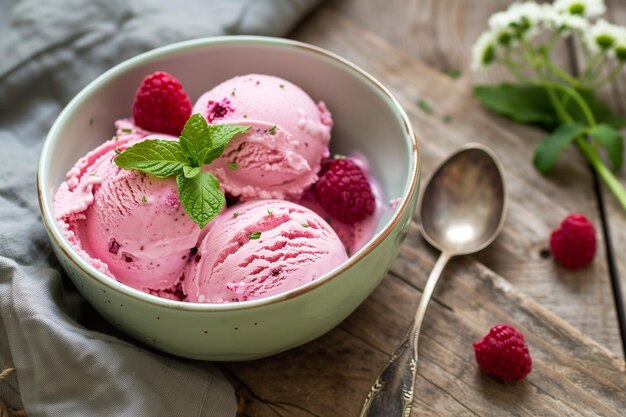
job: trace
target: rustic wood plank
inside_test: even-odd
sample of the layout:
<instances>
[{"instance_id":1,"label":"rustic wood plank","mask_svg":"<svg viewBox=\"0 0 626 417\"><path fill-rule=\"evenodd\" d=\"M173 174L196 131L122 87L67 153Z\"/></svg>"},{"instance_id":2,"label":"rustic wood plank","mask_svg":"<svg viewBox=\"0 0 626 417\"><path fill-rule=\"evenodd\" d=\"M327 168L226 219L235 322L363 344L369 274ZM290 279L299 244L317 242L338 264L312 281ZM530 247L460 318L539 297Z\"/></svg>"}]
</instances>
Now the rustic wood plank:
<instances>
[{"instance_id":1,"label":"rustic wood plank","mask_svg":"<svg viewBox=\"0 0 626 417\"><path fill-rule=\"evenodd\" d=\"M424 178L450 152L466 142L479 141L492 147L503 161L510 200L509 215L502 234L492 246L477 255L477 259L500 275L504 276L526 293L580 330L616 353L621 355L621 343L618 332L603 243L600 238L596 259L589 268L573 272L561 267L552 260L547 250L550 231L569 213L576 211L586 214L597 226L600 222L591 176L586 164L566 162L581 158L574 149L568 150L549 178L536 173L531 162L534 147L544 134L538 130L509 122L482 109L466 84L408 57L385 41L339 14L324 8L317 13L294 35L299 39L325 47L344 56L372 73L390 88L408 112L421 140L423 162L422 171ZM429 115L415 104L419 99L427 100L435 110ZM409 240L406 244L414 246L420 244L421 239ZM452 122L446 123L447 116L452 118Z\"/></svg>"},{"instance_id":2,"label":"rustic wood plank","mask_svg":"<svg viewBox=\"0 0 626 417\"><path fill-rule=\"evenodd\" d=\"M609 229L609 236L613 250L613 259L615 267L615 274L619 281L616 291L620 291L623 302L626 300L626 256L624 249L626 246L626 213L613 196L606 186L603 183L601 187L605 209L605 220ZM608 99L613 108L617 110L619 114L626 115L626 103L623 101L626 96L626 72L624 72L616 81L604 91L604 97ZM623 1L607 0L607 19L614 23L626 26L626 5ZM622 170L617 176L622 184L626 184L626 170ZM626 304L622 306L626 310ZM621 326L626 326L623 322ZM622 337L626 337L625 333Z\"/></svg>"},{"instance_id":3,"label":"rustic wood plank","mask_svg":"<svg viewBox=\"0 0 626 417\"><path fill-rule=\"evenodd\" d=\"M496 11L505 9L513 0L481 0L479 5L473 0L369 0L365 2L357 0L335 0L329 2L329 6L356 23L391 43L408 56L422 61L443 72L459 68L468 69L469 51L474 41L484 29L488 17ZM463 71L463 76L469 76L469 71Z\"/></svg>"},{"instance_id":4,"label":"rustic wood plank","mask_svg":"<svg viewBox=\"0 0 626 417\"><path fill-rule=\"evenodd\" d=\"M422 332L413 415L454 416L473 415L488 416L619 416L626 405L626 377L623 361L546 310L503 279L472 258L459 258L451 263L429 309ZM424 284L424 272L432 267L435 256L427 251L405 245L389 275L360 308L337 328L314 342L281 354L253 362L224 364L224 370L233 379L244 401L243 416L342 416L357 415L366 392L396 346L402 340ZM500 383L480 371L475 364L471 344L492 326L501 322L510 323L525 333L533 360L533 371L524 382L514 384ZM413 239L420 233L414 224L409 233Z\"/></svg>"},{"instance_id":5,"label":"rustic wood plank","mask_svg":"<svg viewBox=\"0 0 626 417\"><path fill-rule=\"evenodd\" d=\"M333 9L369 31L384 39L409 57L419 60L444 73L454 70L461 70L459 82L469 85L475 82L489 82L511 78L506 70L499 68L492 69L487 73L474 74L469 70L472 45L486 27L489 16L495 12L505 9L516 0L369 0L365 2L358 0L332 0L327 3ZM564 47L558 49L555 54L557 62L569 62L568 50Z\"/></svg>"}]
</instances>

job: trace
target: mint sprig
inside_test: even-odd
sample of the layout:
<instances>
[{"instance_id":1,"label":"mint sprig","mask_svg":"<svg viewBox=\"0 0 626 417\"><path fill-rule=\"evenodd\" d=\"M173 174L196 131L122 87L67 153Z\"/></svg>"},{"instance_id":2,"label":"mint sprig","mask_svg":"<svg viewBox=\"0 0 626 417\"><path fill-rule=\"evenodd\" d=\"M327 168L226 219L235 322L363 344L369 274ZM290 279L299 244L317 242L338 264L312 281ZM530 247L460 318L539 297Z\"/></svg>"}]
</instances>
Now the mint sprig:
<instances>
[{"instance_id":1,"label":"mint sprig","mask_svg":"<svg viewBox=\"0 0 626 417\"><path fill-rule=\"evenodd\" d=\"M145 140L130 147L115 157L114 161L119 167L129 170L136 170L162 178L175 176L182 206L188 216L201 228L219 214L225 205L225 198L219 187L219 181L212 173L202 171L202 165L207 164L220 157L228 143L238 134L247 132L250 126L219 125L209 125L200 114L195 114L190 117L185 126L178 141L158 140Z\"/></svg>"}]
</instances>

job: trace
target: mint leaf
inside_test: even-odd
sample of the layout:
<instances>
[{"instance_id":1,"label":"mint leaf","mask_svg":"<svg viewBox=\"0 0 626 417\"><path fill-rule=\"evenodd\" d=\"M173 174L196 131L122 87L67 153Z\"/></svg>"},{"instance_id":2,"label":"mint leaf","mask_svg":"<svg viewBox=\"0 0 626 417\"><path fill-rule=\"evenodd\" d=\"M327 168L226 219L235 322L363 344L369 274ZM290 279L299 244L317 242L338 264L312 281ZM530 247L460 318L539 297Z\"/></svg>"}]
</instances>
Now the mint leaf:
<instances>
[{"instance_id":1,"label":"mint leaf","mask_svg":"<svg viewBox=\"0 0 626 417\"><path fill-rule=\"evenodd\" d=\"M208 164L222 155L225 148L228 144L236 135L246 133L252 126L224 125L209 125L209 127L212 143L212 148L204 154L202 160L204 164Z\"/></svg>"},{"instance_id":2,"label":"mint leaf","mask_svg":"<svg viewBox=\"0 0 626 417\"><path fill-rule=\"evenodd\" d=\"M201 170L199 167L192 167L186 166L184 167L183 168L183 175L187 178L193 178L199 174Z\"/></svg>"},{"instance_id":3,"label":"mint leaf","mask_svg":"<svg viewBox=\"0 0 626 417\"><path fill-rule=\"evenodd\" d=\"M587 127L580 123L575 122L563 125L550 135L545 138L537 145L533 161L536 168L543 174L547 173L553 166L562 150L568 146L574 139L586 133Z\"/></svg>"},{"instance_id":4,"label":"mint leaf","mask_svg":"<svg viewBox=\"0 0 626 417\"><path fill-rule=\"evenodd\" d=\"M620 171L623 165L624 145L624 139L621 132L606 124L600 124L589 131L590 137L598 141L603 146L612 165L615 170Z\"/></svg>"},{"instance_id":5,"label":"mint leaf","mask_svg":"<svg viewBox=\"0 0 626 417\"><path fill-rule=\"evenodd\" d=\"M474 92L484 106L493 111L501 115L520 123L538 125L549 131L554 129L559 125L559 121L545 88L539 86L523 85L514 85L505 83L493 86L492 85L476 86Z\"/></svg>"},{"instance_id":6,"label":"mint leaf","mask_svg":"<svg viewBox=\"0 0 626 417\"><path fill-rule=\"evenodd\" d=\"M137 170L148 173L160 178L176 175L183 167L189 165L189 163L178 142L165 140L145 140L130 147L115 157L114 161L119 167L129 170Z\"/></svg>"},{"instance_id":7,"label":"mint leaf","mask_svg":"<svg viewBox=\"0 0 626 417\"><path fill-rule=\"evenodd\" d=\"M260 238L262 233L258 231L257 232L253 232L248 235L250 236L248 236L250 240L255 240Z\"/></svg>"},{"instance_id":8,"label":"mint leaf","mask_svg":"<svg viewBox=\"0 0 626 417\"><path fill-rule=\"evenodd\" d=\"M189 217L201 228L219 214L225 205L225 199L224 194L220 191L218 179L212 174L208 172L200 171L197 175L192 178L187 178L184 174L180 173L176 177L180 198L183 208Z\"/></svg>"},{"instance_id":9,"label":"mint leaf","mask_svg":"<svg viewBox=\"0 0 626 417\"><path fill-rule=\"evenodd\" d=\"M212 145L212 140L209 125L201 114L197 113L192 115L186 123L181 134L180 139L181 146L188 158L192 161L194 166L198 166L203 163L201 157L201 153L206 149L211 149Z\"/></svg>"}]
</instances>

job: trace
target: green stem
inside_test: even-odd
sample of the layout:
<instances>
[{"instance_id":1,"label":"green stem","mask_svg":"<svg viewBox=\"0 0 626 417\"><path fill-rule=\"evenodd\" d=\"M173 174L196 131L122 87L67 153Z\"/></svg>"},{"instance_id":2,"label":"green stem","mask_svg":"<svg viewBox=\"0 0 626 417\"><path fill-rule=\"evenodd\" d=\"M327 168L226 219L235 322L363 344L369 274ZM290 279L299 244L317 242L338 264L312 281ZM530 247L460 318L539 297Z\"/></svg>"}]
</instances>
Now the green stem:
<instances>
[{"instance_id":1,"label":"green stem","mask_svg":"<svg viewBox=\"0 0 626 417\"><path fill-rule=\"evenodd\" d=\"M559 90L563 92L569 96L576 102L583 113L590 127L594 127L596 125L596 121L595 117L584 99L577 90L559 83L549 82L544 82L544 86L550 89L555 89ZM553 104L556 106L553 100Z\"/></svg>"},{"instance_id":2,"label":"green stem","mask_svg":"<svg viewBox=\"0 0 626 417\"><path fill-rule=\"evenodd\" d=\"M613 174L601 160L596 150L582 137L577 137L575 142L579 149L583 154L601 178L609 188L625 211L626 209L626 190ZM555 93L554 89L558 89L566 93L570 97L576 101L585 115L589 124L593 128L596 124L596 120L585 101L579 93L572 88L556 83L545 82L544 85L553 104L562 122L571 122L574 120L565 109Z\"/></svg>"},{"instance_id":3,"label":"green stem","mask_svg":"<svg viewBox=\"0 0 626 417\"><path fill-rule=\"evenodd\" d=\"M623 68L625 63L621 62L603 79L598 81L590 87L593 89L599 89L612 82L619 74Z\"/></svg>"},{"instance_id":4,"label":"green stem","mask_svg":"<svg viewBox=\"0 0 626 417\"><path fill-rule=\"evenodd\" d=\"M586 81L590 74L594 69L594 68L598 62L602 57L602 51L597 51L593 57L587 63L585 70L582 72L581 77L580 75L581 80Z\"/></svg>"},{"instance_id":5,"label":"green stem","mask_svg":"<svg viewBox=\"0 0 626 417\"><path fill-rule=\"evenodd\" d=\"M573 120L567 112L561 102L558 98L553 88L549 84L545 86L551 101L556 110L560 120L563 122L570 122Z\"/></svg>"},{"instance_id":6,"label":"green stem","mask_svg":"<svg viewBox=\"0 0 626 417\"><path fill-rule=\"evenodd\" d=\"M535 81L531 78L526 76L520 72L514 62L507 58L504 58L502 62L516 78L520 81L528 83L532 83Z\"/></svg>"},{"instance_id":7,"label":"green stem","mask_svg":"<svg viewBox=\"0 0 626 417\"><path fill-rule=\"evenodd\" d=\"M580 137L575 140L578 147L611 191L625 211L626 209L626 190L609 169L603 163L599 157L598 154L583 138Z\"/></svg>"},{"instance_id":8,"label":"green stem","mask_svg":"<svg viewBox=\"0 0 626 417\"><path fill-rule=\"evenodd\" d=\"M550 59L551 56L555 46L560 37L560 31L556 30L555 30L552 35L547 45L546 52L546 59Z\"/></svg>"},{"instance_id":9,"label":"green stem","mask_svg":"<svg viewBox=\"0 0 626 417\"><path fill-rule=\"evenodd\" d=\"M580 84L579 80L568 73L555 64L548 58L546 58L546 66L551 72L564 81L570 84L575 87L576 87Z\"/></svg>"},{"instance_id":10,"label":"green stem","mask_svg":"<svg viewBox=\"0 0 626 417\"><path fill-rule=\"evenodd\" d=\"M560 78L564 81L576 87L580 84L580 80L570 74L554 63L551 58L552 54L557 42L560 37L560 31L555 30L545 48L543 56L544 62L545 67L549 70L555 75Z\"/></svg>"},{"instance_id":11,"label":"green stem","mask_svg":"<svg viewBox=\"0 0 626 417\"><path fill-rule=\"evenodd\" d=\"M534 70L538 71L541 66L537 59L536 54L532 46L527 39L522 37L521 42L523 49L524 56Z\"/></svg>"},{"instance_id":12,"label":"green stem","mask_svg":"<svg viewBox=\"0 0 626 417\"><path fill-rule=\"evenodd\" d=\"M587 76L585 82L589 85L593 84L596 79L602 72L604 68L607 61L607 57L606 54L602 54L595 68L592 68L588 75Z\"/></svg>"}]
</instances>

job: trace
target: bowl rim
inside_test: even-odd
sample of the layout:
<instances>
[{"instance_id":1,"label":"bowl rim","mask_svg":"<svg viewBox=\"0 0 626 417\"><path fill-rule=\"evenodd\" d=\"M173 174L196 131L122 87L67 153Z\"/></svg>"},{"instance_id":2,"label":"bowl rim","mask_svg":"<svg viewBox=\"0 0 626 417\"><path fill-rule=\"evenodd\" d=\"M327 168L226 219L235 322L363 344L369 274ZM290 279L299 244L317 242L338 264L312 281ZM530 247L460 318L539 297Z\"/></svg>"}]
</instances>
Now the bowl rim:
<instances>
[{"instance_id":1,"label":"bowl rim","mask_svg":"<svg viewBox=\"0 0 626 417\"><path fill-rule=\"evenodd\" d=\"M174 43L145 52L123 61L103 73L82 89L64 108L54 121L43 143L37 169L37 192L42 221L54 246L68 257L83 273L111 290L140 301L170 309L189 311L215 312L238 311L273 304L301 296L334 279L355 265L384 241L398 225L409 206L410 201L418 191L421 163L419 146L408 116L397 100L387 88L366 71L344 58L323 48L299 41L282 38L246 35L234 35L200 38ZM165 55L194 50L216 45L242 45L259 44L277 47L301 49L308 53L321 55L336 64L340 64L341 68L361 78L389 100L391 110L399 116L403 124L403 138L409 149L410 178L402 192L399 208L385 227L380 231L362 248L344 263L313 281L301 287L268 297L235 303L213 304L188 302L167 299L146 293L122 283L98 270L84 259L71 245L63 234L54 214L51 202L54 196L48 196L51 190L44 187L42 174L51 160L51 143L70 113L81 104L84 98L107 83L109 79L118 75L129 69Z\"/></svg>"}]
</instances>

